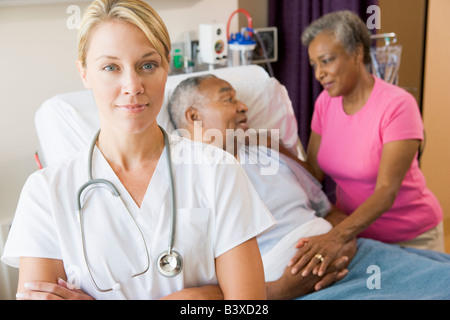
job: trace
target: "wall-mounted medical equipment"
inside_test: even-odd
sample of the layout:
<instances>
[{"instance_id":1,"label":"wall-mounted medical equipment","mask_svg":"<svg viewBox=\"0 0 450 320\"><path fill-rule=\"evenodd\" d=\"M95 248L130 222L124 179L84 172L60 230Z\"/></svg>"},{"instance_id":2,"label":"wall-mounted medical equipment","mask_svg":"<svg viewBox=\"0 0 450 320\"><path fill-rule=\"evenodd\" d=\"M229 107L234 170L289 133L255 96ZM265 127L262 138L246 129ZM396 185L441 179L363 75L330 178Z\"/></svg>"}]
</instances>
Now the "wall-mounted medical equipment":
<instances>
[{"instance_id":1,"label":"wall-mounted medical equipment","mask_svg":"<svg viewBox=\"0 0 450 320\"><path fill-rule=\"evenodd\" d=\"M278 52L277 50L278 42L277 28L275 27L257 29L253 29L253 23L252 18L246 10L242 9L237 9L230 16L227 24L228 54L228 66L236 66L265 63L270 76L275 77L270 63L278 60ZM230 24L235 13L242 13L246 15L247 19L248 27L242 28L240 32L234 34L230 32Z\"/></svg>"},{"instance_id":2,"label":"wall-mounted medical equipment","mask_svg":"<svg viewBox=\"0 0 450 320\"><path fill-rule=\"evenodd\" d=\"M225 24L199 24L199 42L200 58L202 63L212 65L221 64L225 64L227 60L228 56L228 43L226 33Z\"/></svg>"},{"instance_id":3,"label":"wall-mounted medical equipment","mask_svg":"<svg viewBox=\"0 0 450 320\"><path fill-rule=\"evenodd\" d=\"M257 64L263 64L269 62L278 62L278 27L267 27L265 28L254 28L254 34L257 40L259 39L253 52L252 63Z\"/></svg>"},{"instance_id":4,"label":"wall-mounted medical equipment","mask_svg":"<svg viewBox=\"0 0 450 320\"><path fill-rule=\"evenodd\" d=\"M260 64L264 66L271 77L275 77L270 63L278 60L278 33L276 27L271 27L254 29L251 16L245 9L237 9L231 15L226 26L222 23L204 24L199 24L198 35L191 31L184 34L183 39L176 43L172 43L172 55L170 75L197 72L228 66L238 66L254 64ZM230 27L232 19L236 13L242 13L246 15L248 23L248 27L241 28L240 32L230 33Z\"/></svg>"},{"instance_id":5,"label":"wall-mounted medical equipment","mask_svg":"<svg viewBox=\"0 0 450 320\"><path fill-rule=\"evenodd\" d=\"M228 63L229 66L235 66L246 65L251 64L252 60L253 52L256 46L256 41L252 38L253 32L252 19L250 15L246 10L242 9L238 9L233 12L229 18L227 25L228 53L229 56ZM240 32L234 34L230 33L230 24L233 17L237 13L242 13L246 15L248 23L248 28L242 28Z\"/></svg>"},{"instance_id":6,"label":"wall-mounted medical equipment","mask_svg":"<svg viewBox=\"0 0 450 320\"><path fill-rule=\"evenodd\" d=\"M229 48L229 54L228 65L233 66L248 65L252 63L253 51L256 46L256 41L252 39L249 28L243 28L241 32L232 35L228 42Z\"/></svg>"},{"instance_id":7,"label":"wall-mounted medical equipment","mask_svg":"<svg viewBox=\"0 0 450 320\"><path fill-rule=\"evenodd\" d=\"M100 292L107 292L121 289L120 283L116 282L109 288L100 288L96 282L91 271L91 266L88 258L86 254L86 245L83 224L83 209L81 198L84 191L90 186L97 185L102 185L106 187L111 191L112 195L118 198L128 213L144 245L146 252L146 268L130 277L136 277L144 274L150 269L150 257L144 235L123 201L119 192L111 181L103 179L93 179L92 174L92 163L93 153L100 131L98 131L91 143L89 151L88 162L88 181L80 187L77 193L77 212L79 220L83 254L86 266L91 280L95 288ZM183 264L181 255L173 249L175 234L176 212L176 202L174 188L173 176L171 164L171 151L169 139L165 130L160 127L163 134L166 148L167 163L172 205L170 228L168 246L168 250L162 252L156 260L156 267L163 276L169 277L173 277L179 274L182 269Z\"/></svg>"}]
</instances>

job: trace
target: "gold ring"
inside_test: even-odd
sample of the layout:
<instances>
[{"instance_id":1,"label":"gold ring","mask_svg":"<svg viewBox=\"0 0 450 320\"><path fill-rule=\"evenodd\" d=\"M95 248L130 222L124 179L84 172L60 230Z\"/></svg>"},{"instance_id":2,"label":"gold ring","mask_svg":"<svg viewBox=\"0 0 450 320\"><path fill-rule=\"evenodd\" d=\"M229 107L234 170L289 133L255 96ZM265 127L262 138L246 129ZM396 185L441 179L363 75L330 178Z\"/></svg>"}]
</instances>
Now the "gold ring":
<instances>
[{"instance_id":1,"label":"gold ring","mask_svg":"<svg viewBox=\"0 0 450 320\"><path fill-rule=\"evenodd\" d=\"M316 254L314 257L318 259L319 260L321 261L319 262L323 262L324 261L324 257L320 254Z\"/></svg>"}]
</instances>

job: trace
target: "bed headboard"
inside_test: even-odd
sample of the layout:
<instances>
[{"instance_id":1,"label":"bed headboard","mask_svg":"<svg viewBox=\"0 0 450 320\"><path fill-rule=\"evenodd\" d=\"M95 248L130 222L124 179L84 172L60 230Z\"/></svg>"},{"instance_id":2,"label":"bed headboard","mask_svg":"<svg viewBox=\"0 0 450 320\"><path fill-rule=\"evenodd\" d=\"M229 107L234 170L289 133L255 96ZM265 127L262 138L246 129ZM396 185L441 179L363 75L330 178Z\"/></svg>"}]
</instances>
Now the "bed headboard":
<instances>
[{"instance_id":1,"label":"bed headboard","mask_svg":"<svg viewBox=\"0 0 450 320\"><path fill-rule=\"evenodd\" d=\"M255 65L216 69L209 71L187 74L169 76L166 84L165 97L161 111L157 118L158 123L169 132L173 131L173 126L170 121L167 106L168 99L177 85L186 78L207 73L211 73L229 82L236 90L238 99L244 102L248 107L248 123L251 128L258 129L280 129L280 137L286 146L295 150L302 159L304 153L298 138L296 118L286 88L275 79L270 77L264 69ZM96 104L90 90L84 90L75 92L60 94L45 101L35 114L35 123L41 150L40 158L44 165L50 165L72 156L91 142L92 138L99 128L99 122Z\"/></svg>"}]
</instances>

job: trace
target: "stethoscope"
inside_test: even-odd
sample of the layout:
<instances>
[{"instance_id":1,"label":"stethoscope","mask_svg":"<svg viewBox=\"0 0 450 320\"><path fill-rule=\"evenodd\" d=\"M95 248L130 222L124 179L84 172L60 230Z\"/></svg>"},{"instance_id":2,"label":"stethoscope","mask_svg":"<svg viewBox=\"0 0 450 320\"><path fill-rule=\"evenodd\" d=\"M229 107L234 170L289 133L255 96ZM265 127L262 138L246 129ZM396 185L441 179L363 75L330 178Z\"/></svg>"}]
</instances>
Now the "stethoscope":
<instances>
[{"instance_id":1,"label":"stethoscope","mask_svg":"<svg viewBox=\"0 0 450 320\"><path fill-rule=\"evenodd\" d=\"M146 254L146 268L141 272L132 275L132 278L145 274L150 269L150 258L145 239L141 230L129 211L119 192L112 182L105 179L92 179L92 168L93 152L101 130L99 130L95 136L90 146L88 157L88 181L80 187L77 193L77 211L80 227L83 256L88 272L90 278L96 290L103 292L107 292L115 290L120 290L121 287L119 283L115 283L110 289L103 289L98 286L94 279L86 253L86 248L83 227L83 220L81 200L81 196L84 190L89 186L96 184L106 185L112 193L112 195L118 198L132 220L141 238L145 248ZM171 200L172 206L168 246L168 250L161 253L156 260L156 267L161 274L166 277L174 277L179 274L182 269L183 265L182 257L177 251L173 250L173 246L175 234L176 216L176 203L173 179L173 174L171 164L171 156L169 138L165 130L160 127L163 134L165 143L171 195Z\"/></svg>"}]
</instances>

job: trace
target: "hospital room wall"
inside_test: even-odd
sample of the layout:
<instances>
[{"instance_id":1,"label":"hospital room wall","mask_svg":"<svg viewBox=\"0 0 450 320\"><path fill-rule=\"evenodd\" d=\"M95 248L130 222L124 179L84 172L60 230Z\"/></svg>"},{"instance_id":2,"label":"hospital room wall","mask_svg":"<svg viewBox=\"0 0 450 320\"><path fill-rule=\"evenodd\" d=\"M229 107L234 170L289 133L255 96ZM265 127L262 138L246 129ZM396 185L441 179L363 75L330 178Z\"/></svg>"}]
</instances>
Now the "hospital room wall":
<instances>
[{"instance_id":1,"label":"hospital room wall","mask_svg":"<svg viewBox=\"0 0 450 320\"><path fill-rule=\"evenodd\" d=\"M378 0L381 11L381 28L378 33L395 32L398 38L398 43L403 46L403 50L399 78L399 85L413 94L422 109L426 138L424 152L421 159L421 167L427 181L427 185L437 197L444 211L444 229L446 245L446 251L450 254L450 200L449 193L450 173L450 127L448 123L450 116L450 95L447 76L450 72L450 63L448 59L450 52L450 43L443 39L450 39L450 31L448 27L448 17L450 13L450 1L446 0Z\"/></svg>"},{"instance_id":2,"label":"hospital room wall","mask_svg":"<svg viewBox=\"0 0 450 320\"><path fill-rule=\"evenodd\" d=\"M450 139L450 96L448 75L450 74L450 64L449 60L450 52L450 29L448 25L448 18L450 14L450 0L429 0L427 40L425 67L423 114L426 133L426 146L422 161L422 168L427 180L428 185L438 198L443 208L444 214L444 227L446 246L446 251L450 253Z\"/></svg>"},{"instance_id":3,"label":"hospital room wall","mask_svg":"<svg viewBox=\"0 0 450 320\"><path fill-rule=\"evenodd\" d=\"M424 53L426 21L427 0L378 0L378 4L381 12L381 29L377 30L377 34L395 32L398 40L397 44L402 46L402 53L399 74L399 86L411 93L416 99L420 106L422 103L422 96L423 90L422 86ZM383 45L384 41L380 40L376 44Z\"/></svg>"},{"instance_id":4,"label":"hospital room wall","mask_svg":"<svg viewBox=\"0 0 450 320\"><path fill-rule=\"evenodd\" d=\"M75 0L64 4L53 4L26 6L0 7L0 66L2 70L0 80L1 106L0 127L1 141L0 148L2 156L0 160L0 225L6 219L10 219L15 210L20 191L27 176L36 169L33 155L38 146L34 123L34 114L43 101L56 94L83 89L75 65L77 51L76 46L76 29L69 28L67 23L74 12L67 12L69 6L74 3L82 12L89 2ZM166 23L173 41L181 37L184 32L198 29L198 24L219 22L226 23L231 13L238 8L238 0L151 0L151 4L160 14ZM233 23L237 28L238 20Z\"/></svg>"},{"instance_id":5,"label":"hospital room wall","mask_svg":"<svg viewBox=\"0 0 450 320\"><path fill-rule=\"evenodd\" d=\"M38 146L34 125L34 114L43 101L56 94L83 89L75 67L76 53L76 29L69 28L67 24L74 15L73 11L67 12L70 5L75 4L82 12L90 1L84 0L75 0L60 4L54 4L27 6L0 7L0 65L2 69L0 80L0 92L2 96L2 115L0 119L1 148L0 169L0 225L12 217L22 186L29 174L36 170L33 154ZM268 0L153 0L149 2L159 13L166 23L173 43L181 40L187 32L196 31L200 23L226 23L232 12L238 8L243 7L251 12L255 27L265 27L267 23L267 8ZM237 31L238 25L247 26L241 15L232 20L231 31Z\"/></svg>"}]
</instances>

